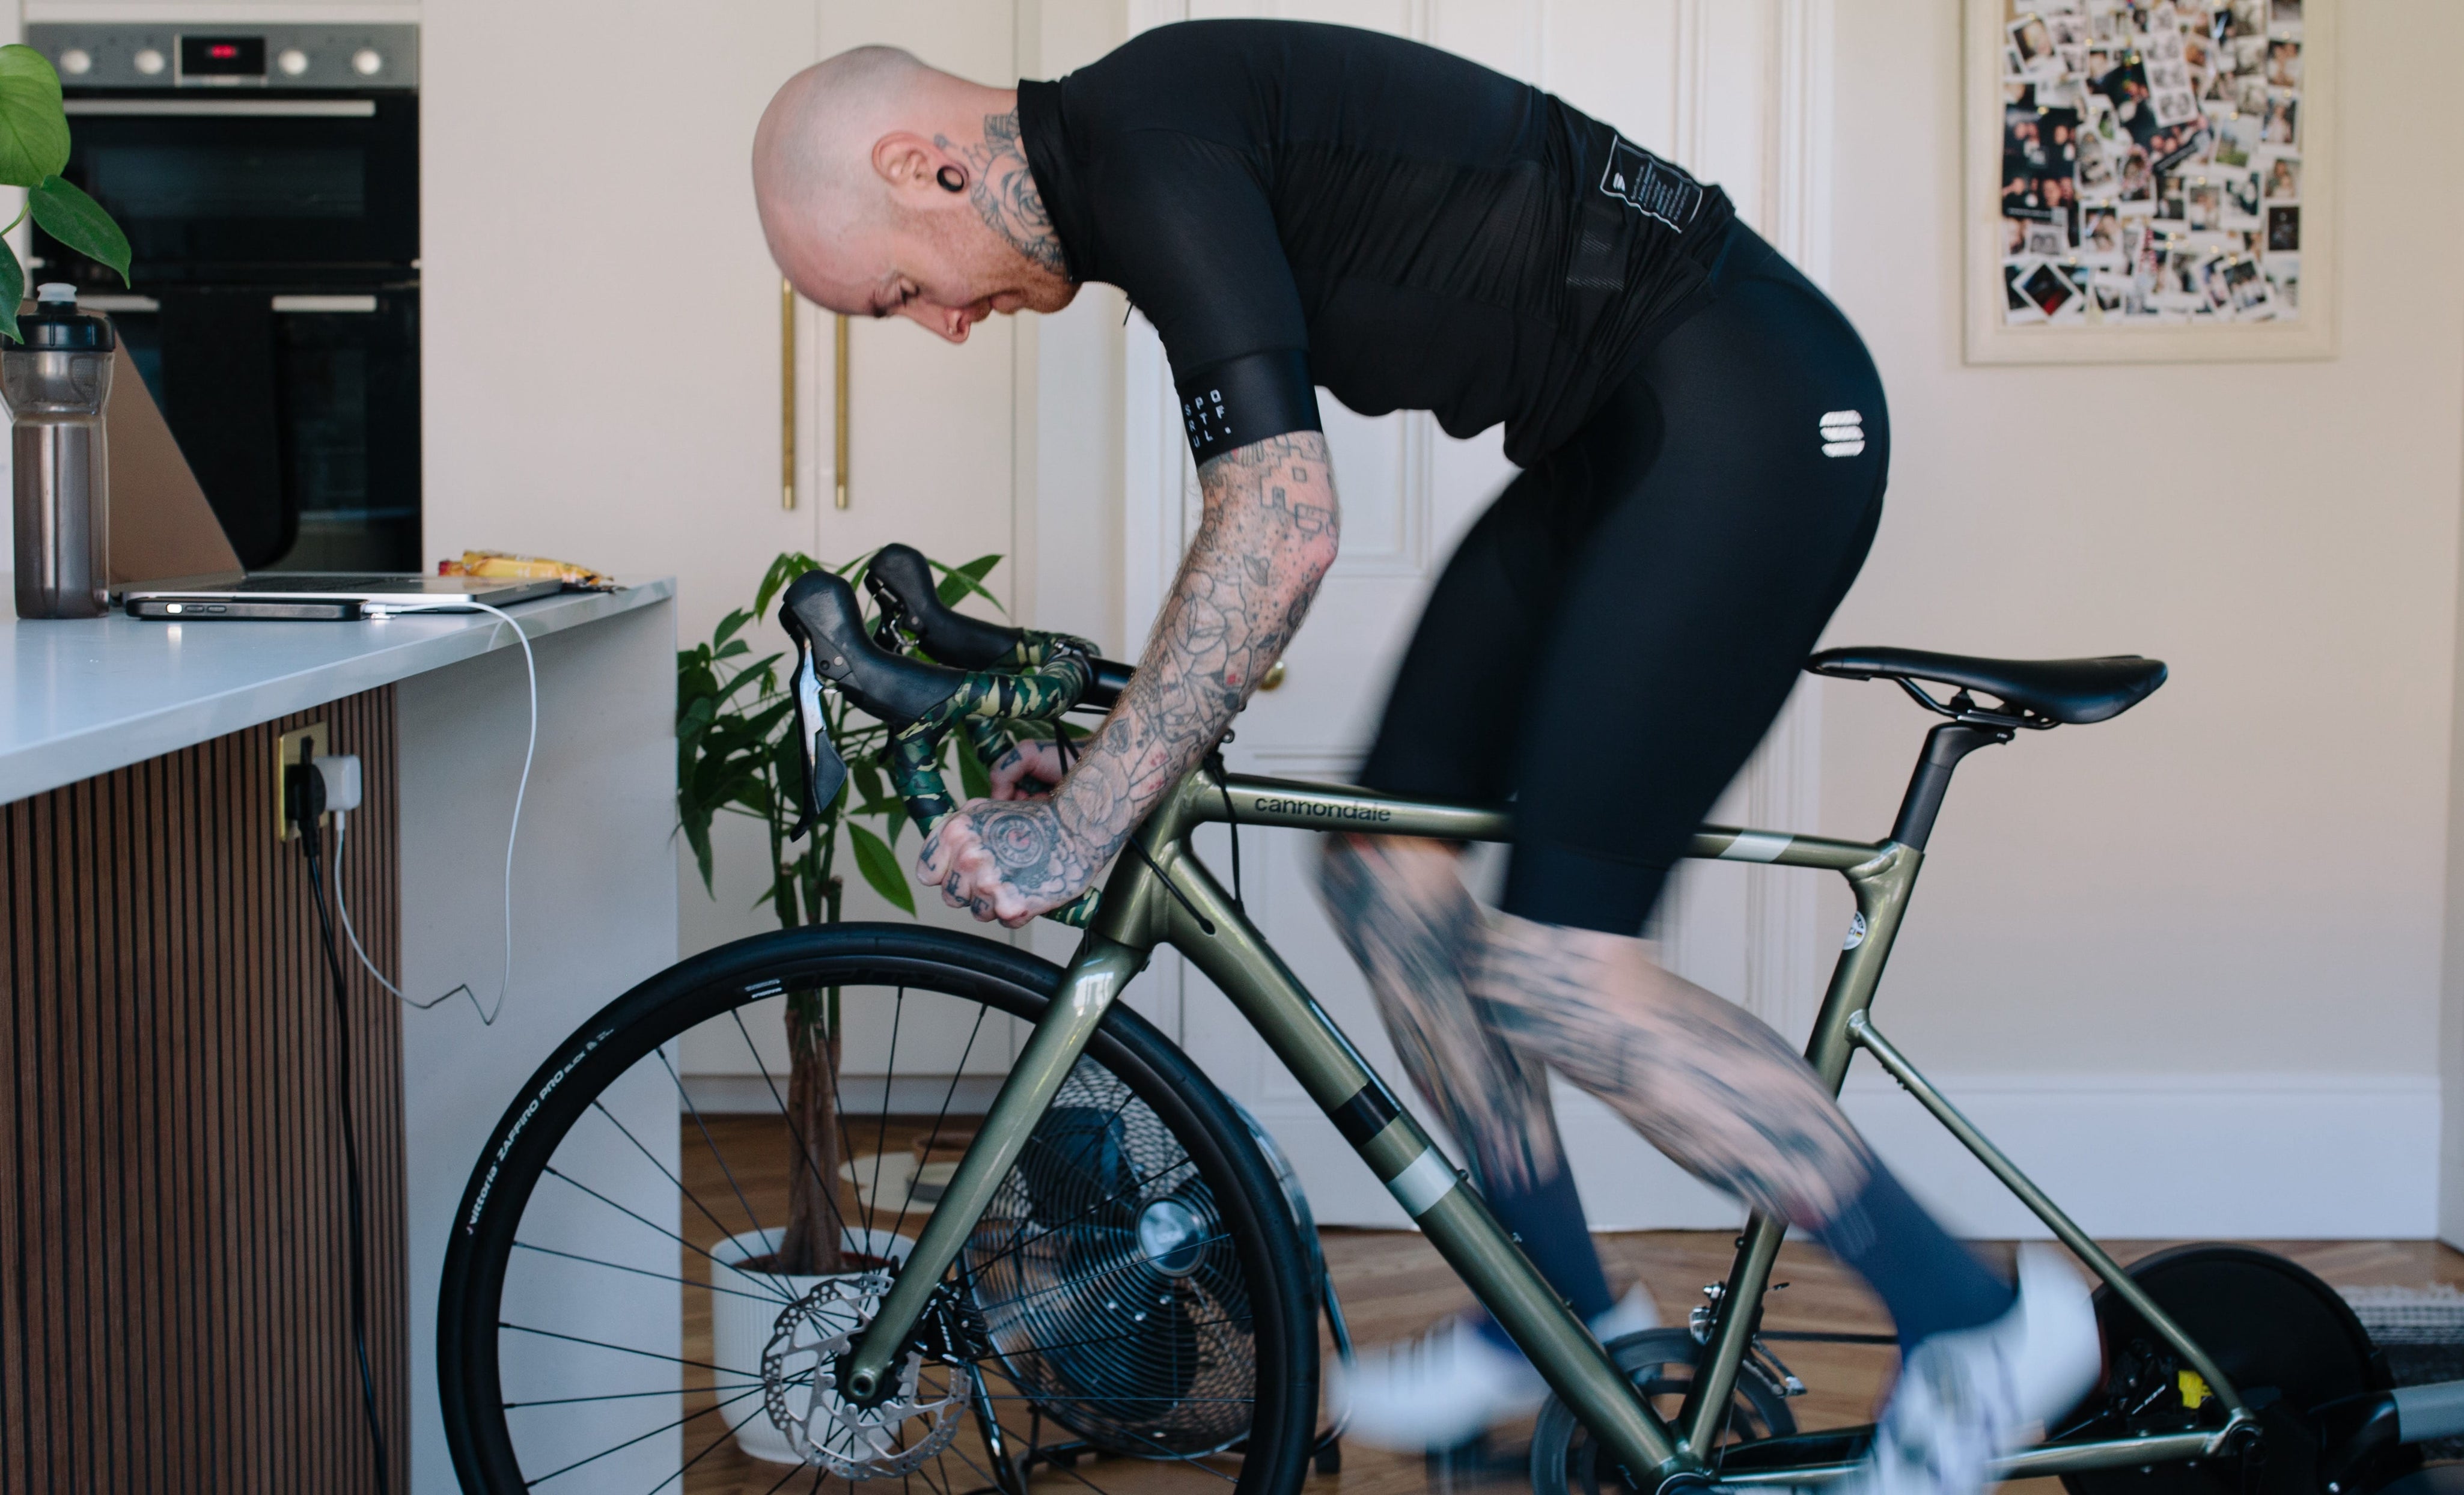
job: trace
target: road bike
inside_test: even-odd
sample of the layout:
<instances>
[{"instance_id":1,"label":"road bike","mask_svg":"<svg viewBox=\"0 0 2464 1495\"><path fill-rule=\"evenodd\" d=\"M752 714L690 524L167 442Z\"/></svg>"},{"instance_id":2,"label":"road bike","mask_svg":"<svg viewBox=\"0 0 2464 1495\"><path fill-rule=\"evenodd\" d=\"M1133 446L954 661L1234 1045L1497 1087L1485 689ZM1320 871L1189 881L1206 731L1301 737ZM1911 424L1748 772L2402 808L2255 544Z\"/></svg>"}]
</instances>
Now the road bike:
<instances>
[{"instance_id":1,"label":"road bike","mask_svg":"<svg viewBox=\"0 0 2464 1495\"><path fill-rule=\"evenodd\" d=\"M1597 1343L1192 848L1202 824L1506 841L1511 806L1459 804L1231 773L1213 758L1156 806L1099 890L1052 915L1085 932L1066 967L984 937L908 925L841 924L765 934L689 958L613 1001L552 1053L509 1109L474 1172L454 1227L439 1301L439 1364L448 1440L466 1490L673 1488L759 1434L782 1460L729 1489L893 1480L935 1495L1232 1484L1241 1495L1288 1495L1329 1453L1317 1411L1323 1275L1304 1199L1266 1135L1122 996L1159 947L1177 950L1221 991L1553 1388L1534 1429L1529 1476L1537 1495L1827 1484L1857 1466L1872 1428L1798 1432L1788 1403L1799 1386L1760 1324L1784 1222L1751 1215L1728 1274L1689 1326ZM1870 1010L1955 768L1970 753L2041 731L2111 719L2156 691L2167 667L2140 656L2014 662L1890 649L1832 649L1806 665L1831 678L1890 680L1940 721L1930 729L1889 835L1876 842L1705 825L1688 856L1841 874L1857 908L1805 1053L1835 1094L1859 1050L1898 1081L2092 1270L2107 1365L2085 1402L1999 1466L2001 1478L2059 1475L2077 1495L2361 1495L2419 1475L2418 1441L2464 1432L2464 1383L2399 1390L2344 1302L2294 1263L2236 1245L2192 1245L2118 1266L1877 1028ZM868 572L872 617L846 579L814 571L785 593L808 814L841 793L847 774L822 726L827 690L893 724L889 777L919 826L950 814L942 743L961 730L986 762L1017 733L1110 707L1130 675L1081 639L985 624L944 606L919 555L891 546ZM849 1063L827 1107L782 1095L744 1013L783 996L826 996ZM824 1279L774 1272L780 1176L797 1169L826 1195L857 1264ZM734 1100L685 1071L715 1044L734 1052Z\"/></svg>"}]
</instances>

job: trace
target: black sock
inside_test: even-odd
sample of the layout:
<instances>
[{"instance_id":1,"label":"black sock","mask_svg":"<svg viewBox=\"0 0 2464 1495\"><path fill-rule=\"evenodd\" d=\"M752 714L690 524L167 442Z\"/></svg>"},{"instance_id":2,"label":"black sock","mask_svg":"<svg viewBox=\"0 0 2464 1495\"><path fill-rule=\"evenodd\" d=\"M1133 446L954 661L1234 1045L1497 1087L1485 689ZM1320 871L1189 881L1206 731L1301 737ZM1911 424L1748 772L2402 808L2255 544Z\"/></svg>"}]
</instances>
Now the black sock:
<instances>
[{"instance_id":1,"label":"black sock","mask_svg":"<svg viewBox=\"0 0 2464 1495\"><path fill-rule=\"evenodd\" d=\"M1606 1312L1616 1303L1598 1258L1571 1170L1561 1166L1551 1177L1533 1186L1483 1192L1492 1213L1519 1240L1523 1250L1581 1320L1588 1322ZM1510 1337L1484 1314L1480 1320L1483 1333L1503 1348L1512 1348Z\"/></svg>"},{"instance_id":2,"label":"black sock","mask_svg":"<svg viewBox=\"0 0 2464 1495\"><path fill-rule=\"evenodd\" d=\"M1879 1161L1874 1161L1865 1188L1816 1234L1832 1253L1859 1275L1881 1296L1893 1318L1904 1352L1930 1335L1981 1326L2002 1316L2015 1302L2015 1291L1935 1220Z\"/></svg>"}]
</instances>

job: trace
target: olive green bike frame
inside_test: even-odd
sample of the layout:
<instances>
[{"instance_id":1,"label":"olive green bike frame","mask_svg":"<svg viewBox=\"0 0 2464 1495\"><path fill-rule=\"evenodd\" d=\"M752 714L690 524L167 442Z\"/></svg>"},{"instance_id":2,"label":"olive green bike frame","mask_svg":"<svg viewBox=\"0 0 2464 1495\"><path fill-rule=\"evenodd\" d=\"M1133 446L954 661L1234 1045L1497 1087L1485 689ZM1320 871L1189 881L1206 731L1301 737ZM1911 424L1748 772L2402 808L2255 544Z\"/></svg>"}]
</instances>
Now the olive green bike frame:
<instances>
[{"instance_id":1,"label":"olive green bike frame","mask_svg":"<svg viewBox=\"0 0 2464 1495\"><path fill-rule=\"evenodd\" d=\"M1510 837L1508 812L1218 772L1193 773L1137 832L1141 850L1118 858L1088 934L849 1364L844 1385L860 1401L891 1392L893 1361L1111 1005L1159 945L1175 948L1221 990L1330 1117L1575 1416L1642 1487L1815 1484L1848 1473L1836 1440L1806 1440L1809 1461L1787 1459L1786 1439L1768 1445L1776 1458L1720 1454L1730 1397L1749 1348L1786 1222L1751 1214L1685 1398L1673 1422L1658 1417L1490 1213L1467 1176L1436 1146L1194 853L1188 838L1203 823L1491 842ZM2022 1478L2221 1455L2254 1426L2251 1411L2214 1361L1881 1034L1868 1011L1924 858L1912 846L1705 826L1692 837L1688 857L1834 870L1847 879L1859 912L1812 1032L1805 1057L1836 1096L1858 1048L1871 1055L2206 1380L2229 1416L2220 1428L2123 1439L2043 1443L2001 1462L1996 1478Z\"/></svg>"}]
</instances>

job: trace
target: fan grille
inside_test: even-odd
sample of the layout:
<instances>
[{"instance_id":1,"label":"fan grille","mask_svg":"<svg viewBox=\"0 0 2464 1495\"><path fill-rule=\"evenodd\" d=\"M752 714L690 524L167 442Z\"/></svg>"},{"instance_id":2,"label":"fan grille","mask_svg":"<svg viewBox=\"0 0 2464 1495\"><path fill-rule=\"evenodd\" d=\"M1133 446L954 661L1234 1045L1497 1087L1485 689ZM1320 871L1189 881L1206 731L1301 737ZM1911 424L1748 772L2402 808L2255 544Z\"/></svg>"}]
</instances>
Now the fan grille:
<instances>
[{"instance_id":1,"label":"fan grille","mask_svg":"<svg viewBox=\"0 0 2464 1495\"><path fill-rule=\"evenodd\" d=\"M1004 1372L1045 1415L1105 1451L1133 1457L1186 1458L1217 1452L1247 1435L1255 1397L1255 1353L1244 1275L1214 1197L1181 1144L1158 1115L1108 1069L1083 1059L1069 1075L978 1227L965 1255L974 1291Z\"/></svg>"}]
</instances>

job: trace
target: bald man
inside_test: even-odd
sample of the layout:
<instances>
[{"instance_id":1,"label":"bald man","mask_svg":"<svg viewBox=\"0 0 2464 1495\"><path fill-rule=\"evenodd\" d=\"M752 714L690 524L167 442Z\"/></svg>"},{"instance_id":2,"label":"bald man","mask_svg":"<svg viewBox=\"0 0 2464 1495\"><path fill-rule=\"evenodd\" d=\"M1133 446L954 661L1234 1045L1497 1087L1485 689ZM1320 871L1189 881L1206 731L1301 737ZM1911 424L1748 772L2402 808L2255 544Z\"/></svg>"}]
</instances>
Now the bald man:
<instances>
[{"instance_id":1,"label":"bald man","mask_svg":"<svg viewBox=\"0 0 2464 1495\"><path fill-rule=\"evenodd\" d=\"M1639 933L1689 835L1766 731L1869 546L1881 508L1889 428L1879 377L1846 319L1736 217L1725 195L1550 95L1434 50L1372 33L1293 23L1205 22L1157 28L1063 80L986 89L882 48L847 53L790 80L760 121L754 163L763 225L776 258L803 295L842 314L910 318L955 342L991 313L1060 310L1088 279L1117 284L1155 327L1172 361L1204 514L1133 684L1074 767L1035 744L996 765L994 798L965 806L927 841L917 873L954 904L1014 927L1080 894L1158 800L1211 749L1296 630L1337 553L1339 516L1316 389L1365 414L1423 408L1459 438L1499 426L1520 470L1452 557L1403 662L1361 780L1382 791L1515 804L1515 838L1501 909L1475 906L1456 873L1458 847L1397 838L1331 837L1321 888L1415 1083L1464 1146L1483 1194L1558 1290L1606 1338L1653 1321L1647 1298L1615 1299L1592 1246L1548 1097L1550 1069L1600 1097L1695 1174L1816 1236L1874 1286L1895 1314L1907 1362L1859 1485L1906 1495L1976 1495L1991 1464L2086 1391L2099 1350L2079 1280L2051 1256L2025 1256L2015 1294L1908 1198L1793 1048L1749 1014L1660 968ZM1466 1318L1361 1364L1341 1385L1356 1435L1404 1449L1449 1445L1536 1406L1546 1387L1493 1324Z\"/></svg>"}]
</instances>

